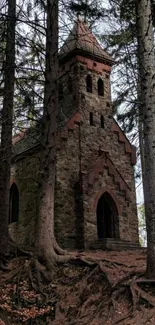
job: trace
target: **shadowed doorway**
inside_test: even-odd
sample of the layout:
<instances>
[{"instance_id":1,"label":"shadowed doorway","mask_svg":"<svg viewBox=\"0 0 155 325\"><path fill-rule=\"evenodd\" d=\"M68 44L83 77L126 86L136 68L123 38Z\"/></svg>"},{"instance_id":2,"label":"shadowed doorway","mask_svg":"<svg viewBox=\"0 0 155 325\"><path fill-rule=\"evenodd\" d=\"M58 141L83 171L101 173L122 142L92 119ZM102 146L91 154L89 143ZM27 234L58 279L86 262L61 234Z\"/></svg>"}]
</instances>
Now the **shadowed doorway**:
<instances>
[{"instance_id":1,"label":"shadowed doorway","mask_svg":"<svg viewBox=\"0 0 155 325\"><path fill-rule=\"evenodd\" d=\"M109 193L107 192L105 192L100 198L97 205L97 212L96 210L97 216L97 225L98 237L99 239L106 238L119 238L119 225L118 210L116 205L113 199Z\"/></svg>"}]
</instances>

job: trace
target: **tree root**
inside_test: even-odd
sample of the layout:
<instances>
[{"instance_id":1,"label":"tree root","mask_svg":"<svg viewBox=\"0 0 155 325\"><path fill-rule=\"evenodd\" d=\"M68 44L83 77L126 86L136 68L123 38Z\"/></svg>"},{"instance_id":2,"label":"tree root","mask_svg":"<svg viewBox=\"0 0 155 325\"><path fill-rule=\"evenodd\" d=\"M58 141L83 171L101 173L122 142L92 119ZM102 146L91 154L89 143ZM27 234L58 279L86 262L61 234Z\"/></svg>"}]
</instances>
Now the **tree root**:
<instances>
[{"instance_id":1,"label":"tree root","mask_svg":"<svg viewBox=\"0 0 155 325\"><path fill-rule=\"evenodd\" d=\"M60 287L65 286L65 290L71 295L73 290L75 293L73 300L77 298L75 308L70 298L67 307L63 305L66 295L65 291L63 297L64 301L59 303L61 312L64 316L62 324L78 324L82 325L95 324L106 324L110 319L111 324L122 324L129 323L135 316L139 307L142 311L149 307L149 315L145 315L149 320L153 316L152 309L155 310L155 298L148 293L139 286L140 281L145 283L144 279L140 279L141 273L135 269L129 268L129 272L125 269L124 274L120 279L120 274L122 274L122 267L123 263L118 264L107 259L95 260L89 258L73 254L61 255L54 251L54 258L50 262L50 255L43 259L35 255L30 258L24 257L25 261L24 265L19 264L19 257L14 258L14 263L17 259L19 266L17 276L17 270L14 274L16 278L15 285L16 290L15 295L21 305L22 301L21 285L24 281L28 281L29 287L33 289L32 295L37 293L38 301L41 299L41 303L45 304L49 302L49 306L56 304L59 294ZM124 298L128 307L119 316L118 309ZM58 281L55 286L55 279L57 271L56 267L62 263L67 263L59 269ZM70 269L72 273L68 272L69 264L77 265L76 269L72 265ZM54 321L54 324L61 324L61 320ZM54 275L54 287L50 286L52 281ZM6 273L6 278L11 275ZM69 285L66 290L67 280ZM60 309L58 305L56 310ZM29 299L26 303L29 304ZM86 267L81 267L81 265ZM61 284L61 279L63 280Z\"/></svg>"},{"instance_id":2,"label":"tree root","mask_svg":"<svg viewBox=\"0 0 155 325\"><path fill-rule=\"evenodd\" d=\"M112 286L112 285L107 272L106 271L104 266L103 261L100 261L98 264L99 269L104 275L106 279L110 286Z\"/></svg>"},{"instance_id":3,"label":"tree root","mask_svg":"<svg viewBox=\"0 0 155 325\"><path fill-rule=\"evenodd\" d=\"M22 247L13 241L13 240L10 236L8 244L8 251L6 255L8 255L8 258L10 254L12 258L12 255L17 256L19 255L24 256L22 255L26 256L31 257L33 256L33 254L32 250L28 249L27 250Z\"/></svg>"},{"instance_id":4,"label":"tree root","mask_svg":"<svg viewBox=\"0 0 155 325\"><path fill-rule=\"evenodd\" d=\"M6 263L5 263L3 258L0 258L0 270L5 271L9 271L9 269L7 265L6 267Z\"/></svg>"},{"instance_id":5,"label":"tree root","mask_svg":"<svg viewBox=\"0 0 155 325\"><path fill-rule=\"evenodd\" d=\"M135 291L138 297L138 303L141 297L144 301L145 301L150 305L153 307L155 307L155 298L151 296L151 295L140 288L138 287L137 283L134 282L132 286L132 287Z\"/></svg>"},{"instance_id":6,"label":"tree root","mask_svg":"<svg viewBox=\"0 0 155 325\"><path fill-rule=\"evenodd\" d=\"M6 311L2 310L0 310L0 321L2 321L4 325L10 325L10 323L8 319L8 313Z\"/></svg>"},{"instance_id":7,"label":"tree root","mask_svg":"<svg viewBox=\"0 0 155 325\"><path fill-rule=\"evenodd\" d=\"M126 314L125 316L120 318L119 320L115 322L115 325L120 323L129 318L131 318L131 311L132 313L131 308L128 313L127 312L127 316Z\"/></svg>"}]
</instances>

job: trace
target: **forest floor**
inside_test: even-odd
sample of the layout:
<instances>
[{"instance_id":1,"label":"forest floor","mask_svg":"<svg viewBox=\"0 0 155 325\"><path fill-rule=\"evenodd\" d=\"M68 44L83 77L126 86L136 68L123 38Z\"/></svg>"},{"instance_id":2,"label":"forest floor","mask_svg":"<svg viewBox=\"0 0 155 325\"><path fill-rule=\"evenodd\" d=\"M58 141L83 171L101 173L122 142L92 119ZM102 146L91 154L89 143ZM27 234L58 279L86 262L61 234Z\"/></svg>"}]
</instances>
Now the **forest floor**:
<instances>
[{"instance_id":1,"label":"forest floor","mask_svg":"<svg viewBox=\"0 0 155 325\"><path fill-rule=\"evenodd\" d=\"M155 281L150 282L145 280L144 275L146 264L146 251L141 249L132 251L101 251L71 252L78 260L74 263L66 263L54 269L52 283L47 283L31 266L31 260L25 256L11 259L8 266L10 271L0 271L0 325L15 325L19 324L30 325L51 325L113 325L117 324L122 325L135 325L151 324L155 325ZM94 264L88 265L81 260L91 260L95 260Z\"/></svg>"}]
</instances>

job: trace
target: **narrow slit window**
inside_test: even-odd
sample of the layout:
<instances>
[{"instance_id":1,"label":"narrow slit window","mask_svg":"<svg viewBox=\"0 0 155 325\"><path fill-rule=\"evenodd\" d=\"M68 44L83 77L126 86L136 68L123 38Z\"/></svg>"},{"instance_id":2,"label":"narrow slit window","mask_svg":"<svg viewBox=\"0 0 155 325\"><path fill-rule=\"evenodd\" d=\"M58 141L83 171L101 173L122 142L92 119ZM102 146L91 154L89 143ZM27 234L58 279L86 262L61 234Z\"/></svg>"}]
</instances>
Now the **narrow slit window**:
<instances>
[{"instance_id":1,"label":"narrow slit window","mask_svg":"<svg viewBox=\"0 0 155 325\"><path fill-rule=\"evenodd\" d=\"M104 95L104 83L102 79L100 78L99 77L98 83L97 87L98 85L98 95L103 97Z\"/></svg>"},{"instance_id":2,"label":"narrow slit window","mask_svg":"<svg viewBox=\"0 0 155 325\"><path fill-rule=\"evenodd\" d=\"M10 223L17 222L19 218L19 192L16 184L14 183L13 183L10 189L10 196L9 213L9 221Z\"/></svg>"},{"instance_id":3,"label":"narrow slit window","mask_svg":"<svg viewBox=\"0 0 155 325\"><path fill-rule=\"evenodd\" d=\"M87 92L92 93L92 77L89 75L87 75L86 80L86 88Z\"/></svg>"},{"instance_id":4,"label":"narrow slit window","mask_svg":"<svg viewBox=\"0 0 155 325\"><path fill-rule=\"evenodd\" d=\"M93 126L94 124L93 118L93 114L94 113L90 112L90 125Z\"/></svg>"},{"instance_id":5,"label":"narrow slit window","mask_svg":"<svg viewBox=\"0 0 155 325\"><path fill-rule=\"evenodd\" d=\"M101 121L100 119L101 123L101 128L104 128L104 118L102 114L101 116Z\"/></svg>"},{"instance_id":6,"label":"narrow slit window","mask_svg":"<svg viewBox=\"0 0 155 325\"><path fill-rule=\"evenodd\" d=\"M72 93L73 89L72 84L72 80L71 76L69 76L68 81L68 89L69 93Z\"/></svg>"}]
</instances>

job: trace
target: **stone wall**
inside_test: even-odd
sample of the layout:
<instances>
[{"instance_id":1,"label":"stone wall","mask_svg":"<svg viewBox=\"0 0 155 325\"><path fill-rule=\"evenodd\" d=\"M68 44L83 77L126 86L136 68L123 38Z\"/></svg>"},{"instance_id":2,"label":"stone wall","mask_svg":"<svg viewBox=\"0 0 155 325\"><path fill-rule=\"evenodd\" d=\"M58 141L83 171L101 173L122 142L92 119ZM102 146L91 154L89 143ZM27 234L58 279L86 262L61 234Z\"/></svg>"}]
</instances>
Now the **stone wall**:
<instances>
[{"instance_id":1,"label":"stone wall","mask_svg":"<svg viewBox=\"0 0 155 325\"><path fill-rule=\"evenodd\" d=\"M12 174L11 183L15 182L18 188L19 192L19 218L18 222L11 223L9 227L12 238L19 244L27 245L28 246L32 246L34 242L35 230L38 203L37 198L38 182L39 154L38 152L31 152L30 154L26 153L24 154L14 161L12 168Z\"/></svg>"},{"instance_id":2,"label":"stone wall","mask_svg":"<svg viewBox=\"0 0 155 325\"><path fill-rule=\"evenodd\" d=\"M68 247L72 248L85 246L87 247L97 239L97 227L96 208L99 199L104 192L108 192L116 203L119 214L119 234L120 238L134 243L138 242L138 225L136 209L136 203L134 179L133 158L133 149L114 120L112 114L110 88L110 67L98 62L94 62L81 57L77 57L60 69L61 82L63 85L63 95L59 101L58 127L57 138L56 174L55 199L55 232L58 243L63 247ZM34 240L36 218L38 205L37 200L39 157L39 152L36 151L19 157L14 164L13 172L13 176L16 180L20 195L20 215L18 223L10 225L12 235L18 242L32 245ZM104 80L104 97L99 96L97 92L97 82L100 77ZM91 75L93 82L92 94L86 91L86 77L88 73ZM72 90L69 92L68 85L69 75L72 79ZM93 125L90 125L90 113L93 113ZM104 128L101 124L101 114L104 119Z\"/></svg>"},{"instance_id":3,"label":"stone wall","mask_svg":"<svg viewBox=\"0 0 155 325\"><path fill-rule=\"evenodd\" d=\"M125 144L130 145L124 135L124 142L119 142L119 134L112 132L115 123L112 117L112 112L110 98L110 85L106 70L102 74L90 71L93 81L93 93L88 94L86 91L85 81L88 71L85 69L81 81L81 94L82 92L80 107L81 114L83 118L83 126L81 129L82 149L82 170L85 175L91 166L95 165L99 154L103 151L107 152L114 166L128 186L128 199L121 190L119 185L114 179L113 175L108 175L106 170L104 170L104 165L94 180L93 188L90 188L85 180L84 193L84 197L85 235L86 241L94 239L96 236L96 212L93 208L93 204L99 192L108 191L115 197L115 201L120 211L119 221L120 233L120 238L134 242L138 242L138 225L136 207L136 202L134 176L134 170L132 164L131 154L126 151ZM96 86L99 77L103 78L105 87L105 92L104 97L98 96ZM93 112L94 122L94 126L90 126L90 112ZM102 128L100 123L102 114L104 118L104 128Z\"/></svg>"},{"instance_id":4,"label":"stone wall","mask_svg":"<svg viewBox=\"0 0 155 325\"><path fill-rule=\"evenodd\" d=\"M75 247L76 243L76 217L75 213L76 209L75 202L75 185L79 178L79 157L78 144L79 130L78 125L76 125L74 131L70 131L67 139L62 137L60 141L60 147L57 151L56 178L55 204L55 229L56 237L60 245L64 247L70 246L71 247Z\"/></svg>"},{"instance_id":5,"label":"stone wall","mask_svg":"<svg viewBox=\"0 0 155 325\"><path fill-rule=\"evenodd\" d=\"M138 223L137 219L133 161L132 152L133 148L129 143L125 136L114 121L112 115L110 88L110 82L109 69L104 66L103 71L100 64L100 71L89 70L86 58L84 62L75 62L76 68L78 84L79 111L81 116L81 120L79 129L76 125L70 134L66 135L65 150L61 148L59 155L61 158L63 153L63 160L60 158L61 163L57 162L57 170L59 170L59 178L64 177L62 165L65 165L66 175L64 181L66 184L67 177L74 179L74 172L77 177L79 165L78 159L80 159L80 169L82 177L82 185L83 205L80 221L83 220L84 226L84 230L85 244L88 245L92 241L97 239L97 231L96 208L95 202L97 201L104 191L108 191L114 198L119 211L119 231L121 239L132 241L134 243L138 242ZM110 161L112 161L114 171L111 176L109 172L103 165L98 174L97 171L93 184L88 184L88 176L95 167L98 158L103 152L107 152L109 156ZM68 232L72 232L74 237L74 231L70 230L76 224L75 212L67 202L68 199L74 201L74 191L70 192L66 185L65 197L64 199L66 202L63 209L64 220L71 220L67 226ZM104 80L104 97L98 96L97 89L97 82L100 77ZM93 82L93 89L92 93L86 92L86 75L91 75ZM94 126L90 125L90 113L93 113L93 120ZM104 118L104 129L101 125L101 114ZM114 174L119 174L119 179L114 180ZM125 184L127 194L122 189L122 184ZM67 97L63 102L65 112ZM70 208L70 216L67 217L67 212ZM65 82L65 73L62 80ZM59 197L59 205L61 199ZM60 220L60 215L57 219ZM76 156L76 159L72 158Z\"/></svg>"}]
</instances>

